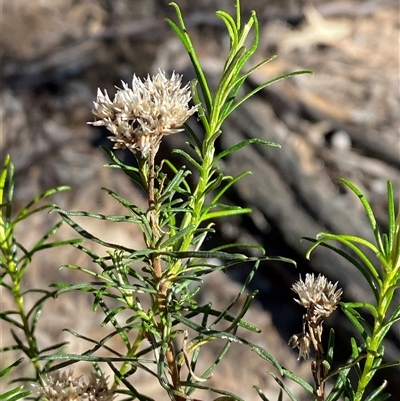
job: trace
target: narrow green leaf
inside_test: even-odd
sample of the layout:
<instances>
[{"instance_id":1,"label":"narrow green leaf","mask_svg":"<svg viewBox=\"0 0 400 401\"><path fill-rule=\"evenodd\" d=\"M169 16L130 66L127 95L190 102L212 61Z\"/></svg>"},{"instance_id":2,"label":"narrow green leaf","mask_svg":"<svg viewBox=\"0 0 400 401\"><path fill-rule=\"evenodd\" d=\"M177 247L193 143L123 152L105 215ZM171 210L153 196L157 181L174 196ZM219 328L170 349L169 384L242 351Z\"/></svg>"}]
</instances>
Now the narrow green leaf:
<instances>
[{"instance_id":1,"label":"narrow green leaf","mask_svg":"<svg viewBox=\"0 0 400 401\"><path fill-rule=\"evenodd\" d=\"M61 343L54 344L48 347L41 349L40 354L41 354L56 350L59 350L63 348L70 343L67 341L63 341L65 342L59 342Z\"/></svg>"},{"instance_id":2,"label":"narrow green leaf","mask_svg":"<svg viewBox=\"0 0 400 401\"><path fill-rule=\"evenodd\" d=\"M35 253L35 249L40 248L47 240L49 238L55 234L63 224L64 223L62 220L58 222L53 226L38 240L32 249L31 254Z\"/></svg>"},{"instance_id":3,"label":"narrow green leaf","mask_svg":"<svg viewBox=\"0 0 400 401\"><path fill-rule=\"evenodd\" d=\"M244 147L252 144L256 144L266 146L276 147L280 148L281 147L278 143L266 141L258 138L252 138L243 141L237 144L232 146L218 154L214 159L214 164L219 160L240 149Z\"/></svg>"},{"instance_id":4,"label":"narrow green leaf","mask_svg":"<svg viewBox=\"0 0 400 401\"><path fill-rule=\"evenodd\" d=\"M192 43L184 22L181 11L179 7L175 2L168 3L175 8L181 28L178 27L174 22L169 19L166 20L167 22L177 34L181 40L185 47L188 53L191 60L196 73L197 78L201 88L202 93L208 114L209 114L212 107L212 98L210 90L205 76Z\"/></svg>"},{"instance_id":5,"label":"narrow green leaf","mask_svg":"<svg viewBox=\"0 0 400 401\"><path fill-rule=\"evenodd\" d=\"M270 401L265 395L261 389L261 388L255 385L252 387L256 390L262 401Z\"/></svg>"},{"instance_id":6,"label":"narrow green leaf","mask_svg":"<svg viewBox=\"0 0 400 401\"><path fill-rule=\"evenodd\" d=\"M333 363L334 350L335 344L335 332L333 328L330 329L328 345L327 350L327 362L328 362L331 367Z\"/></svg>"},{"instance_id":7,"label":"narrow green leaf","mask_svg":"<svg viewBox=\"0 0 400 401\"><path fill-rule=\"evenodd\" d=\"M344 183L347 187L351 189L355 195L359 198L365 210L370 223L371 228L375 236L375 239L379 250L383 251L383 246L382 241L374 214L372 209L368 201L365 197L363 193L353 184L347 180L342 178L337 181Z\"/></svg>"},{"instance_id":8,"label":"narrow green leaf","mask_svg":"<svg viewBox=\"0 0 400 401\"><path fill-rule=\"evenodd\" d=\"M0 312L0 319L6 321L12 325L13 326L22 330L24 330L24 326L18 321L10 317L9 315L14 314L19 316L20 315L16 312L10 311L6 311L4 312Z\"/></svg>"},{"instance_id":9,"label":"narrow green leaf","mask_svg":"<svg viewBox=\"0 0 400 401\"><path fill-rule=\"evenodd\" d=\"M215 205L228 189L231 187L242 178L250 174L252 174L251 171L246 171L234 177L229 177L229 181L226 184L218 193L213 199L210 205L211 206ZM225 178L228 178L226 175Z\"/></svg>"},{"instance_id":10,"label":"narrow green leaf","mask_svg":"<svg viewBox=\"0 0 400 401\"><path fill-rule=\"evenodd\" d=\"M188 153L181 149L174 149L173 152L182 156L190 162L197 170L201 172L202 170L202 168L200 164L196 161L195 161L193 157L188 154Z\"/></svg>"},{"instance_id":11,"label":"narrow green leaf","mask_svg":"<svg viewBox=\"0 0 400 401\"><path fill-rule=\"evenodd\" d=\"M225 24L230 38L230 48L233 49L237 48L238 42L238 32L235 21L234 20L229 14L223 11L220 10L216 12L216 16L222 20Z\"/></svg>"},{"instance_id":12,"label":"narrow green leaf","mask_svg":"<svg viewBox=\"0 0 400 401\"><path fill-rule=\"evenodd\" d=\"M48 249L65 246L68 245L73 245L81 243L84 239L75 238L77 239L71 239L63 241L59 241L51 242L41 245L43 246L35 247L30 253L29 251L29 256L30 258L36 253L43 250Z\"/></svg>"},{"instance_id":13,"label":"narrow green leaf","mask_svg":"<svg viewBox=\"0 0 400 401\"><path fill-rule=\"evenodd\" d=\"M3 377L8 374L13 370L19 365L23 362L24 358L22 357L20 358L8 366L0 370L0 378Z\"/></svg>"},{"instance_id":14,"label":"narrow green leaf","mask_svg":"<svg viewBox=\"0 0 400 401\"><path fill-rule=\"evenodd\" d=\"M254 24L254 37L252 46L249 50L248 53L248 57L250 57L257 50L259 43L259 27L258 20L256 14L257 13L253 10L248 21L242 29L239 41L238 46L241 46L245 44L248 35L251 30L251 29Z\"/></svg>"},{"instance_id":15,"label":"narrow green leaf","mask_svg":"<svg viewBox=\"0 0 400 401\"><path fill-rule=\"evenodd\" d=\"M10 331L12 336L18 347L18 349L25 353L27 355L31 354L30 353L29 350L30 352L29 348L24 345L22 341L16 333L15 330L11 329Z\"/></svg>"},{"instance_id":16,"label":"narrow green leaf","mask_svg":"<svg viewBox=\"0 0 400 401\"><path fill-rule=\"evenodd\" d=\"M132 399L137 399L140 401L157 401L139 392L134 388L134 387L131 382L121 375L119 368L117 368L114 364L110 363L108 363L108 365L111 369L116 377L126 386L127 390L119 390L118 392L121 394L125 394L129 396L130 397L124 400L130 401ZM149 371L150 375L153 372ZM132 394L135 398L132 398Z\"/></svg>"},{"instance_id":17,"label":"narrow green leaf","mask_svg":"<svg viewBox=\"0 0 400 401\"><path fill-rule=\"evenodd\" d=\"M163 242L159 243L156 244L156 248L159 249L166 249L169 247L173 247L181 238L185 237L189 233L194 230L195 225L191 225L183 229L179 230L177 234Z\"/></svg>"},{"instance_id":18,"label":"narrow green leaf","mask_svg":"<svg viewBox=\"0 0 400 401\"><path fill-rule=\"evenodd\" d=\"M160 255L164 255L179 259L194 258L210 259L214 258L218 259L218 258L226 260L239 260L237 261L252 260L245 255L237 253L233 253L206 251L180 251L178 252L156 252Z\"/></svg>"},{"instance_id":19,"label":"narrow green leaf","mask_svg":"<svg viewBox=\"0 0 400 401\"><path fill-rule=\"evenodd\" d=\"M272 354L265 349L258 345L254 343L249 342L245 341L246 344L251 346L253 351L263 359L268 361L270 363L278 370L281 375L283 374L283 368Z\"/></svg>"},{"instance_id":20,"label":"narrow green leaf","mask_svg":"<svg viewBox=\"0 0 400 401\"><path fill-rule=\"evenodd\" d=\"M380 366L375 367L372 369L370 370L380 370L389 368L394 367L400 366L400 357L398 360L378 365Z\"/></svg>"},{"instance_id":21,"label":"narrow green leaf","mask_svg":"<svg viewBox=\"0 0 400 401\"><path fill-rule=\"evenodd\" d=\"M365 401L377 401L378 399L383 400L385 400L390 397L390 394L381 394L383 391L387 386L387 381L385 380L382 384L382 385L377 388L369 394L369 396L365 398ZM383 395L383 399L382 397Z\"/></svg>"},{"instance_id":22,"label":"narrow green leaf","mask_svg":"<svg viewBox=\"0 0 400 401\"><path fill-rule=\"evenodd\" d=\"M215 178L211 179L206 187L202 193L202 196L205 197L215 189L219 187L224 178L224 174L223 173L219 173Z\"/></svg>"},{"instance_id":23,"label":"narrow green leaf","mask_svg":"<svg viewBox=\"0 0 400 401\"><path fill-rule=\"evenodd\" d=\"M25 209L21 211L13 222L13 226L17 225L19 222L27 219L31 216L45 210L50 209L52 209L57 205L53 204L45 204L47 205L43 205L35 209L28 211L28 209L25 210Z\"/></svg>"},{"instance_id":24,"label":"narrow green leaf","mask_svg":"<svg viewBox=\"0 0 400 401\"><path fill-rule=\"evenodd\" d=\"M294 395L286 385L272 372L268 372L274 379L285 393L287 394L291 401L297 401L296 397Z\"/></svg>"},{"instance_id":25,"label":"narrow green leaf","mask_svg":"<svg viewBox=\"0 0 400 401\"><path fill-rule=\"evenodd\" d=\"M391 394L387 393L383 394L382 394L373 399L373 401L384 401L388 399L391 399Z\"/></svg>"},{"instance_id":26,"label":"narrow green leaf","mask_svg":"<svg viewBox=\"0 0 400 401\"><path fill-rule=\"evenodd\" d=\"M58 186L60 187L53 188L45 191L39 195L34 198L22 209L17 218L15 221L17 222L22 220L36 213L41 211L55 206L56 205L50 204L48 204L31 211L29 211L32 206L39 202L39 201L52 195L59 192L68 190L72 189L68 186Z\"/></svg>"},{"instance_id":27,"label":"narrow green leaf","mask_svg":"<svg viewBox=\"0 0 400 401\"><path fill-rule=\"evenodd\" d=\"M2 353L10 351L20 351L19 347L16 345L12 345L10 346L4 347L0 347L0 353Z\"/></svg>"},{"instance_id":28,"label":"narrow green leaf","mask_svg":"<svg viewBox=\"0 0 400 401\"><path fill-rule=\"evenodd\" d=\"M369 270L358 261L350 255L342 250L323 241L327 239L316 240L308 237L304 237L303 239L314 243L307 252L306 257L308 259L310 259L310 255L316 247L320 245L329 249L333 251L341 256L347 260L357 268L366 280L373 292L377 302L379 299L379 291L373 277L369 272Z\"/></svg>"},{"instance_id":29,"label":"narrow green leaf","mask_svg":"<svg viewBox=\"0 0 400 401\"><path fill-rule=\"evenodd\" d=\"M225 314L234 307L239 299L243 294L248 287L254 276L259 266L260 262L256 261L253 266L245 281L235 297L232 300L224 309L224 310L217 319L214 320L213 325L214 326L221 320L223 319ZM258 291L256 291L251 294L248 294L246 300L237 316L230 326L230 328L234 327L237 322L241 322L241 319L245 314L251 305L251 303L254 299L254 298ZM228 327L225 331L231 331Z\"/></svg>"},{"instance_id":30,"label":"narrow green leaf","mask_svg":"<svg viewBox=\"0 0 400 401\"><path fill-rule=\"evenodd\" d=\"M55 211L66 216L83 217L93 218L95 219L107 221L117 222L136 223L140 223L142 220L134 217L123 215L105 215L97 213L81 211L70 211L72 212L62 210L57 208Z\"/></svg>"},{"instance_id":31,"label":"narrow green leaf","mask_svg":"<svg viewBox=\"0 0 400 401\"><path fill-rule=\"evenodd\" d=\"M65 359L69 361L81 361L101 363L118 362L129 362L133 364L137 363L139 361L150 363L154 361L148 360L141 360L135 357L126 356L120 355L122 356L112 357L108 356L106 357L91 355L69 354L57 354L55 355L50 355L42 356L35 359L40 360L48 360L52 361L56 360ZM61 364L56 367L66 366L63 364Z\"/></svg>"},{"instance_id":32,"label":"narrow green leaf","mask_svg":"<svg viewBox=\"0 0 400 401\"><path fill-rule=\"evenodd\" d=\"M188 327L207 336L208 332L203 331L206 330L205 325L199 325L191 320L195 316L199 315L200 313L207 314L211 316L220 316L221 312L217 310L211 309L209 305L205 306L198 306L192 313L188 313L185 317L178 313L173 315L173 317L176 321L184 324ZM252 332L259 333L260 331L257 327L246 322L241 320L238 325L243 328ZM233 322L236 318L233 316L228 314L224 314L223 319L228 322Z\"/></svg>"},{"instance_id":33,"label":"narrow green leaf","mask_svg":"<svg viewBox=\"0 0 400 401\"><path fill-rule=\"evenodd\" d=\"M313 394L313 387L307 382L300 377L295 374L289 370L288 370L285 368L283 368L283 375L289 378L293 381L298 384L307 391L312 394Z\"/></svg>"},{"instance_id":34,"label":"narrow green leaf","mask_svg":"<svg viewBox=\"0 0 400 401\"><path fill-rule=\"evenodd\" d=\"M237 328L242 321L242 319L245 315L249 309L255 297L258 292L258 290L257 290L252 293L247 295L244 303L240 311L237 315L235 319L230 326L225 329L226 332L230 332L238 330L237 329ZM236 302L236 300L229 305L227 310L228 310L232 308ZM238 300L239 296L237 296Z\"/></svg>"},{"instance_id":35,"label":"narrow green leaf","mask_svg":"<svg viewBox=\"0 0 400 401\"><path fill-rule=\"evenodd\" d=\"M22 385L12 390L8 391L4 393L0 393L0 400L11 401L16 401L28 396L32 394L32 391L22 391L24 386Z\"/></svg>"},{"instance_id":36,"label":"narrow green leaf","mask_svg":"<svg viewBox=\"0 0 400 401\"><path fill-rule=\"evenodd\" d=\"M177 174L179 170L167 159L165 159L164 162L172 171L175 175ZM191 194L191 191L190 186L186 180L182 180L182 184L183 184L187 194ZM190 172L192 171L187 170L185 165L180 168L185 171L185 177L192 173Z\"/></svg>"},{"instance_id":37,"label":"narrow green leaf","mask_svg":"<svg viewBox=\"0 0 400 401\"><path fill-rule=\"evenodd\" d=\"M86 292L91 292L95 291L94 287L98 286L100 287L104 285L103 281L99 282L85 282L72 285L68 283L59 283L51 284L52 287L59 288L57 292L57 296L58 296L66 292L74 291L78 290Z\"/></svg>"},{"instance_id":38,"label":"narrow green leaf","mask_svg":"<svg viewBox=\"0 0 400 401\"><path fill-rule=\"evenodd\" d=\"M112 190L108 188L104 187L100 188L122 205L126 207L126 209L130 211L133 215L137 216L138 218L146 214L145 213L145 212L137 206L133 204L128 200L119 195Z\"/></svg>"},{"instance_id":39,"label":"narrow green leaf","mask_svg":"<svg viewBox=\"0 0 400 401\"><path fill-rule=\"evenodd\" d=\"M224 244L220 246L216 247L211 250L215 251L219 251L232 248L236 248L254 250L259 250L263 256L264 254L265 256L265 249L261 246L257 244L238 243L235 243L231 244ZM292 261L293 265L294 264L296 262Z\"/></svg>"},{"instance_id":40,"label":"narrow green leaf","mask_svg":"<svg viewBox=\"0 0 400 401\"><path fill-rule=\"evenodd\" d=\"M182 273L192 270L194 270L196 275L196 271L200 270L198 274L199 277L204 276L210 273L220 270L226 271L229 268L238 264L243 263L243 260L239 259L233 259L225 263L219 264L208 263L203 261L197 265L202 268L200 269L197 268L195 262L194 264L190 263L190 268L185 268ZM261 261L275 261L297 265L294 261L290 259L281 257L274 257L264 256L262 257L249 257L245 260L248 262Z\"/></svg>"},{"instance_id":41,"label":"narrow green leaf","mask_svg":"<svg viewBox=\"0 0 400 401\"><path fill-rule=\"evenodd\" d=\"M235 85L243 82L248 77L253 73L266 64L272 61L277 58L277 55L273 55L265 59L238 77L236 83L235 81Z\"/></svg>"},{"instance_id":42,"label":"narrow green leaf","mask_svg":"<svg viewBox=\"0 0 400 401\"><path fill-rule=\"evenodd\" d=\"M168 197L172 198L173 192L180 188L181 184L184 183L186 191L190 194L190 188L186 181L186 177L192 172L190 170L186 169L186 166L182 166L179 170L175 171L175 174L165 187L162 192L162 196L160 200L159 199L159 203L162 203L162 197L168 195Z\"/></svg>"},{"instance_id":43,"label":"narrow green leaf","mask_svg":"<svg viewBox=\"0 0 400 401\"><path fill-rule=\"evenodd\" d=\"M274 83L285 79L291 77L298 75L309 74L314 75L313 71L307 70L301 70L303 71L298 71L283 75L270 80L258 86L253 90L248 93L242 98L235 103L231 108L229 112L229 114L231 113L244 102L254 95L255 94L266 87Z\"/></svg>"},{"instance_id":44,"label":"narrow green leaf","mask_svg":"<svg viewBox=\"0 0 400 401\"><path fill-rule=\"evenodd\" d=\"M0 200L1 204L0 211L0 223L3 223L2 219L3 215L3 208L5 205L5 222L10 223L12 214L12 204L14 189L14 172L15 170L14 165L11 161L10 155L7 154L4 161L2 171L0 177ZM6 199L4 199L4 193L6 193Z\"/></svg>"},{"instance_id":45,"label":"narrow green leaf","mask_svg":"<svg viewBox=\"0 0 400 401\"><path fill-rule=\"evenodd\" d=\"M83 237L101 245L109 248L123 250L127 252L132 253L136 252L136 250L120 245L104 241L98 238L91 234L81 226L68 217L67 213L58 208L57 211L61 216L66 223L78 233Z\"/></svg>"},{"instance_id":46,"label":"narrow green leaf","mask_svg":"<svg viewBox=\"0 0 400 401\"><path fill-rule=\"evenodd\" d=\"M33 314L31 329L32 332L34 332L36 328L39 319L41 315L42 310L46 300L50 298L55 298L55 292L42 291L46 293L45 294L45 295L35 302L35 303L30 310L27 315L27 319L29 320ZM40 289L39 291L35 291L37 292L41 292Z\"/></svg>"},{"instance_id":47,"label":"narrow green leaf","mask_svg":"<svg viewBox=\"0 0 400 401\"><path fill-rule=\"evenodd\" d=\"M126 306L120 306L120 307L110 310L108 314L106 316L101 323L101 327L103 327L109 323L112 319L116 319L115 318L119 313L124 311L128 309L127 308Z\"/></svg>"},{"instance_id":48,"label":"narrow green leaf","mask_svg":"<svg viewBox=\"0 0 400 401\"><path fill-rule=\"evenodd\" d=\"M110 322L117 331L119 334L122 340L126 346L129 351L130 348L130 342L128 337L126 333L122 330L121 326L118 321L114 318L110 318ZM103 300L104 299L100 299L98 303L107 317L110 312L110 310Z\"/></svg>"},{"instance_id":49,"label":"narrow green leaf","mask_svg":"<svg viewBox=\"0 0 400 401\"><path fill-rule=\"evenodd\" d=\"M343 311L347 317L353 325L361 335L364 341L367 341L368 335L363 325L368 326L368 323L363 319L359 313L350 307L348 307L346 303L340 303ZM363 324L360 323L362 322Z\"/></svg>"},{"instance_id":50,"label":"narrow green leaf","mask_svg":"<svg viewBox=\"0 0 400 401\"><path fill-rule=\"evenodd\" d=\"M180 385L190 387L194 387L197 389L206 390L211 391L217 394L221 394L225 396L229 396L232 401L244 401L243 399L231 392L207 386L197 383L188 382L182 381L184 382L180 382Z\"/></svg>"},{"instance_id":51,"label":"narrow green leaf","mask_svg":"<svg viewBox=\"0 0 400 401\"><path fill-rule=\"evenodd\" d=\"M211 122L214 122L216 130L218 130L222 123L220 117L222 109L224 105L229 94L228 87L230 87L231 83L235 78L240 71L240 59L245 55L246 51L245 47L240 47L242 48L238 49L231 62L227 67L222 77L215 94L214 101L214 106L210 114L210 118Z\"/></svg>"},{"instance_id":52,"label":"narrow green leaf","mask_svg":"<svg viewBox=\"0 0 400 401\"><path fill-rule=\"evenodd\" d=\"M120 336L122 332L126 331L124 327L120 328L108 334L99 341L92 338L80 334L72 330L68 329L64 329L64 331L69 333L73 336L77 338L89 342L95 346L85 351L82 355L90 355L96 352L100 349L104 348L106 350L112 355L120 356L121 354L112 348L105 345L116 336Z\"/></svg>"},{"instance_id":53,"label":"narrow green leaf","mask_svg":"<svg viewBox=\"0 0 400 401\"><path fill-rule=\"evenodd\" d=\"M213 372L224 357L228 351L231 345L231 342L227 341L219 352L215 356L214 360L210 367L204 371L204 373L200 376L203 378L209 378L212 376ZM201 353L200 352L200 347L196 347L196 351L198 350L197 354ZM194 389L193 387L189 390L188 394L192 392ZM202 339L200 339L201 343ZM189 374L188 377L190 377Z\"/></svg>"},{"instance_id":54,"label":"narrow green leaf","mask_svg":"<svg viewBox=\"0 0 400 401\"><path fill-rule=\"evenodd\" d=\"M366 308L370 311L370 312L372 316L376 319L378 318L378 313L375 306L369 303L363 302L347 302L345 306L353 309Z\"/></svg>"},{"instance_id":55,"label":"narrow green leaf","mask_svg":"<svg viewBox=\"0 0 400 401\"><path fill-rule=\"evenodd\" d=\"M206 132L210 131L209 121L208 120L209 114L209 110L204 110L197 88L198 81L199 80L195 79L191 81L191 91L193 102L198 108L197 110L197 114L201 121L203 125ZM184 126L187 131L196 143L195 147L196 151L200 157L204 156L201 154L202 144L199 138L189 126L186 122Z\"/></svg>"},{"instance_id":56,"label":"narrow green leaf","mask_svg":"<svg viewBox=\"0 0 400 401\"><path fill-rule=\"evenodd\" d=\"M391 326L392 324L400 319L400 304L393 312L386 323L385 324L385 325L389 325Z\"/></svg>"},{"instance_id":57,"label":"narrow green leaf","mask_svg":"<svg viewBox=\"0 0 400 401\"><path fill-rule=\"evenodd\" d=\"M347 362L337 367L332 371L325 377L325 381L329 380L328 379L337 375L339 376L338 379L337 383L335 385L335 389L338 384L338 388L339 388L343 389L346 385L345 381L347 380L347 376L352 368L359 366L360 361L361 361L366 358L366 354L359 354L356 358L353 354L347 361Z\"/></svg>"},{"instance_id":58,"label":"narrow green leaf","mask_svg":"<svg viewBox=\"0 0 400 401\"><path fill-rule=\"evenodd\" d=\"M345 365L339 366L335 371L330 373L325 379L326 381L330 377L338 375L337 381L325 401L336 401L343 395L346 390L350 390L348 389L352 387L348 378L348 375L352 367L358 364L362 357L356 358L353 356L348 359Z\"/></svg>"},{"instance_id":59,"label":"narrow green leaf","mask_svg":"<svg viewBox=\"0 0 400 401\"><path fill-rule=\"evenodd\" d=\"M242 87L246 79L254 72L263 66L277 57L278 56L274 55L264 60L248 71L240 75L234 80L233 79L231 83L227 90L229 94L230 94L225 106L221 114L221 121L224 121L233 110L232 105L236 98L237 94ZM246 59L243 61L246 62Z\"/></svg>"},{"instance_id":60,"label":"narrow green leaf","mask_svg":"<svg viewBox=\"0 0 400 401\"><path fill-rule=\"evenodd\" d=\"M232 216L246 214L250 214L253 210L249 208L244 208L237 206L238 207L233 206L229 206L228 208L224 210L220 210L208 213L203 216L202 216L201 220L202 222L210 220L214 220L218 218Z\"/></svg>"},{"instance_id":61,"label":"narrow green leaf","mask_svg":"<svg viewBox=\"0 0 400 401\"><path fill-rule=\"evenodd\" d=\"M102 146L99 147L105 152L112 162L113 163L105 165L105 167L116 168L120 169L134 182L139 185L140 188L146 193L146 181L145 183L142 176L141 176L137 167L124 164L121 160L119 160L112 150Z\"/></svg>"},{"instance_id":62,"label":"narrow green leaf","mask_svg":"<svg viewBox=\"0 0 400 401\"><path fill-rule=\"evenodd\" d=\"M351 337L350 340L352 351L352 358L355 359L359 357L359 355L360 351L356 341L354 337Z\"/></svg>"}]
</instances>

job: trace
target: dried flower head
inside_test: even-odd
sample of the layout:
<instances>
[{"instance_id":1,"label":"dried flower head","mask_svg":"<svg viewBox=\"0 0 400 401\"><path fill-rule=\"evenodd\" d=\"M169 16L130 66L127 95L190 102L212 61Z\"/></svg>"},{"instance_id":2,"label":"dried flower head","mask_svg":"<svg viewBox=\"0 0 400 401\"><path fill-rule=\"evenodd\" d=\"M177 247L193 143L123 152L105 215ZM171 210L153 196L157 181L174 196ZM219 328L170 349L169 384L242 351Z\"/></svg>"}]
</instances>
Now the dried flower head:
<instances>
[{"instance_id":1,"label":"dried flower head","mask_svg":"<svg viewBox=\"0 0 400 401\"><path fill-rule=\"evenodd\" d=\"M90 124L97 126L104 126L114 135L108 138L115 142L114 149L128 149L134 152L140 152L143 157L147 157L151 148L156 153L163 136L172 134L182 131L182 126L190 116L197 111L197 106L189 108L188 104L191 98L189 85L181 87L182 76L173 72L171 78L167 79L164 71L160 71L156 76L149 77L143 81L134 74L132 82L132 89L124 82L122 82L122 89L118 88L113 101L109 97L107 91L102 92L98 89L97 98L94 104L93 113L98 120Z\"/></svg>"},{"instance_id":2,"label":"dried flower head","mask_svg":"<svg viewBox=\"0 0 400 401\"><path fill-rule=\"evenodd\" d=\"M92 373L87 384L82 377L73 378L72 371L66 372L55 371L43 378L43 386L35 385L44 399L51 401L112 401L114 398L113 391L107 388L107 378L92 371Z\"/></svg>"},{"instance_id":3,"label":"dried flower head","mask_svg":"<svg viewBox=\"0 0 400 401\"><path fill-rule=\"evenodd\" d=\"M312 344L317 356L317 361L321 360L323 353L322 338L324 318L328 317L337 307L342 294L342 289L337 289L338 283L333 284L326 279L322 274L315 278L314 274L307 274L304 281L300 278L297 282L293 284L292 289L300 298L294 300L308 310L303 316L303 329L301 333L293 335L289 340L289 345L293 348L299 348L299 355L298 359L308 359L310 351L310 345Z\"/></svg>"},{"instance_id":4,"label":"dried flower head","mask_svg":"<svg viewBox=\"0 0 400 401\"><path fill-rule=\"evenodd\" d=\"M304 360L308 359L310 351L310 342L311 342L309 333L306 332L295 335L297 334L292 335L289 340L288 344L293 348L298 348L299 350L299 355L298 359L299 361L302 357Z\"/></svg>"},{"instance_id":5,"label":"dried flower head","mask_svg":"<svg viewBox=\"0 0 400 401\"><path fill-rule=\"evenodd\" d=\"M306 277L304 281L300 278L297 282L292 285L292 290L298 294L299 298L294 300L307 309L310 314L319 317L327 317L336 309L342 294L342 289L337 289L338 282L333 284L320 274L315 278L314 274L306 274Z\"/></svg>"}]
</instances>

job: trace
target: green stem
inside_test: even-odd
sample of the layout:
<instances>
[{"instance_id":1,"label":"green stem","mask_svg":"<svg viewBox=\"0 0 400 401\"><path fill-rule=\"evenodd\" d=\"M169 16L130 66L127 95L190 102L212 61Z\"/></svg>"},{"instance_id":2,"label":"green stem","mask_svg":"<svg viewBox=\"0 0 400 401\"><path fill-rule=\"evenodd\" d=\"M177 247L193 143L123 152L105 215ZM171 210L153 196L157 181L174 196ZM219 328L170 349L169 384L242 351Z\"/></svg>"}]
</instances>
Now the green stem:
<instances>
[{"instance_id":1,"label":"green stem","mask_svg":"<svg viewBox=\"0 0 400 401\"><path fill-rule=\"evenodd\" d=\"M21 293L21 289L19 275L17 271L17 267L15 263L12 258L8 258L7 264L9 273L12 280L12 290L13 296L17 306L19 315L21 319L26 340L28 344L28 348L26 354L29 358L35 369L37 379L39 379L41 371L40 365L38 361L33 361L31 360L39 355L39 351L37 346L37 342L34 334L31 330L28 317L25 311L24 297Z\"/></svg>"},{"instance_id":2,"label":"green stem","mask_svg":"<svg viewBox=\"0 0 400 401\"><path fill-rule=\"evenodd\" d=\"M390 304L387 300L389 296L390 289L392 286L393 279L392 275L385 277L380 293L377 308L377 316L375 319L374 325L369 344L367 348L367 354L361 377L358 382L357 390L355 396L354 401L361 401L366 388L374 375L376 371L376 367L374 365L375 360L381 358L378 351L382 341L381 330Z\"/></svg>"},{"instance_id":3,"label":"green stem","mask_svg":"<svg viewBox=\"0 0 400 401\"><path fill-rule=\"evenodd\" d=\"M201 222L201 216L202 210L205 200L205 191L212 175L213 161L215 149L214 145L212 143L207 149L203 160L201 172L198 184L193 194L192 202L190 203L189 208L193 211L186 214L182 222L181 229L183 229L191 225L194 225L193 229L184 238L179 250L184 251L188 250L192 243L195 232ZM172 266L171 274L177 274L180 264Z\"/></svg>"},{"instance_id":4,"label":"green stem","mask_svg":"<svg viewBox=\"0 0 400 401\"><path fill-rule=\"evenodd\" d=\"M354 400L357 401L361 401L363 395L369 382L370 382L376 370L372 368L375 360L377 356L378 349L380 345L380 340L378 334L382 328L380 324L376 319L371 337L370 343L367 349L367 355L364 366L362 374L359 380L357 389Z\"/></svg>"},{"instance_id":5,"label":"green stem","mask_svg":"<svg viewBox=\"0 0 400 401\"><path fill-rule=\"evenodd\" d=\"M127 355L127 357L133 357L138 349L142 342L145 337L143 330L139 330L139 331L133 344L128 350ZM130 362L126 361L125 360L119 370L121 377L125 375L129 370L131 366ZM119 378L115 377L113 385L113 388L116 389L120 383L121 382Z\"/></svg>"}]
</instances>

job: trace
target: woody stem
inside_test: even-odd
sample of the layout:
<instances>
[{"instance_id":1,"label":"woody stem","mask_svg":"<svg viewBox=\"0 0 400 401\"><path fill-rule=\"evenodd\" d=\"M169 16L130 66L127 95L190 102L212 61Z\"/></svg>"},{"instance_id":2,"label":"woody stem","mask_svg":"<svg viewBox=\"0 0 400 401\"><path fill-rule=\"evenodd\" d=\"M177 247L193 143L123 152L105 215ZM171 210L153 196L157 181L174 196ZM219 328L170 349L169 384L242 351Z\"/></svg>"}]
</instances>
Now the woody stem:
<instances>
[{"instance_id":1,"label":"woody stem","mask_svg":"<svg viewBox=\"0 0 400 401\"><path fill-rule=\"evenodd\" d=\"M163 273L161 261L161 257L156 252L151 254L151 260L155 279L157 283L157 303L160 316L159 327L159 332L163 335L165 327L165 317L167 314L167 300L168 282L162 280ZM156 208L155 189L155 150L151 147L148 160L148 194L149 216L150 224L154 237L152 241L154 245L158 239L160 230ZM170 341L166 350L165 358L170 370L173 388L177 391L179 388L179 374L175 358L175 354L172 342ZM177 396L177 401L181 401L181 398Z\"/></svg>"}]
</instances>

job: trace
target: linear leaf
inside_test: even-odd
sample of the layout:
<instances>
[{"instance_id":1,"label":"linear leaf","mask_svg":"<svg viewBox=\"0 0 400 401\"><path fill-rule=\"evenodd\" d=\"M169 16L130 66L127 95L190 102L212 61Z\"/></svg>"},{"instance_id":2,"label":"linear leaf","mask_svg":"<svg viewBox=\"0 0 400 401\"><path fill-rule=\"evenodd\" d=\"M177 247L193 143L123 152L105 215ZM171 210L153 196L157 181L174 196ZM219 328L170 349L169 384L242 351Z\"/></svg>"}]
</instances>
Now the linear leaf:
<instances>
[{"instance_id":1,"label":"linear leaf","mask_svg":"<svg viewBox=\"0 0 400 401\"><path fill-rule=\"evenodd\" d=\"M281 147L278 143L267 141L257 138L252 138L243 141L237 144L232 146L218 154L214 159L214 164L219 160L240 149L249 145L254 144L259 144L259 145L276 147L280 148Z\"/></svg>"}]
</instances>

